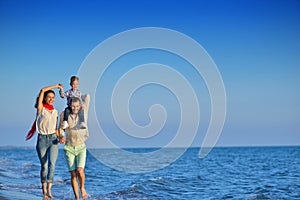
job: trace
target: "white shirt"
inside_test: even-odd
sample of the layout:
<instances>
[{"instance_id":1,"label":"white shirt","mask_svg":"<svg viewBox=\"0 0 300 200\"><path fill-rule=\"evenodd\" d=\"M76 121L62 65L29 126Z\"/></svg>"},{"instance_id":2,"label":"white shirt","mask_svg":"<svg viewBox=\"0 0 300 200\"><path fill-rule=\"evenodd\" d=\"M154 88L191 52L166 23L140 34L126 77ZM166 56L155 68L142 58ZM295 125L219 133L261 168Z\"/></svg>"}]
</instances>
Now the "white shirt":
<instances>
[{"instance_id":1,"label":"white shirt","mask_svg":"<svg viewBox=\"0 0 300 200\"><path fill-rule=\"evenodd\" d=\"M36 125L36 129L38 133L43 135L52 134L56 132L58 116L58 112L55 108L51 111L43 107L41 113L37 116Z\"/></svg>"}]
</instances>

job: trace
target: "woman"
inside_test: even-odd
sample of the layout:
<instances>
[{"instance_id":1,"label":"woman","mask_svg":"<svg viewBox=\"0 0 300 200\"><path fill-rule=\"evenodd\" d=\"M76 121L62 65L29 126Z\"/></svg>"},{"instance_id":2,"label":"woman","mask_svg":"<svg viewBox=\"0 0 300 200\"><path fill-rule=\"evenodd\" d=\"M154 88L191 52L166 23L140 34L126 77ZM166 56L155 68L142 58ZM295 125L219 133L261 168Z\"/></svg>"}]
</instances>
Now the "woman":
<instances>
[{"instance_id":1,"label":"woman","mask_svg":"<svg viewBox=\"0 0 300 200\"><path fill-rule=\"evenodd\" d=\"M53 105L55 98L55 94L52 89L58 88L62 89L62 84L55 84L57 85L50 86L43 88L40 92L35 106L37 109L37 115L36 120L32 128L37 130L38 136L36 148L37 152L41 165L41 169L40 174L44 199L54 198L51 193L51 189L53 181L55 166L58 155L58 132L57 128L58 116L58 110L54 109ZM29 135L28 133L27 140L31 138L33 134ZM32 130L30 132L34 134L35 130ZM48 182L48 187L46 186Z\"/></svg>"}]
</instances>

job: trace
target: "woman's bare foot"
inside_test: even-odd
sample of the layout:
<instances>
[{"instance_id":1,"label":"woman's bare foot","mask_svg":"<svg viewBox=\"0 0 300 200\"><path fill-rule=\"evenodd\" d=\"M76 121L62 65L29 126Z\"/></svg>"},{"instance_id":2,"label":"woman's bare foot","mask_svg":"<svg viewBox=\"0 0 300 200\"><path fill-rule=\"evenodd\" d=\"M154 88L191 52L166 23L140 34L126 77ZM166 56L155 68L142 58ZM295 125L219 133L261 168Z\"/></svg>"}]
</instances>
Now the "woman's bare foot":
<instances>
[{"instance_id":1,"label":"woman's bare foot","mask_svg":"<svg viewBox=\"0 0 300 200\"><path fill-rule=\"evenodd\" d=\"M46 183L42 183L43 199L44 200L49 200L49 199L47 195Z\"/></svg>"},{"instance_id":2,"label":"woman's bare foot","mask_svg":"<svg viewBox=\"0 0 300 200\"><path fill-rule=\"evenodd\" d=\"M48 186L47 190L48 196L50 199L54 197L53 196L51 192L52 184L52 182L48 182Z\"/></svg>"}]
</instances>

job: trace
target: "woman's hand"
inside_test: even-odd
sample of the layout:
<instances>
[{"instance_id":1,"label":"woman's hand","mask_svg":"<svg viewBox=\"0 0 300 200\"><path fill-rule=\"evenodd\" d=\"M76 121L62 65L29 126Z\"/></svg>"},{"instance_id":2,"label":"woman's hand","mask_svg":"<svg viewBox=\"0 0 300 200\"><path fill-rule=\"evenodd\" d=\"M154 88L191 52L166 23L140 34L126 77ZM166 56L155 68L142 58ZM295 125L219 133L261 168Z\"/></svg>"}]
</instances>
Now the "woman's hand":
<instances>
[{"instance_id":1,"label":"woman's hand","mask_svg":"<svg viewBox=\"0 0 300 200\"><path fill-rule=\"evenodd\" d=\"M63 85L59 83L58 85L57 83L57 87L61 90L63 91L64 89Z\"/></svg>"}]
</instances>

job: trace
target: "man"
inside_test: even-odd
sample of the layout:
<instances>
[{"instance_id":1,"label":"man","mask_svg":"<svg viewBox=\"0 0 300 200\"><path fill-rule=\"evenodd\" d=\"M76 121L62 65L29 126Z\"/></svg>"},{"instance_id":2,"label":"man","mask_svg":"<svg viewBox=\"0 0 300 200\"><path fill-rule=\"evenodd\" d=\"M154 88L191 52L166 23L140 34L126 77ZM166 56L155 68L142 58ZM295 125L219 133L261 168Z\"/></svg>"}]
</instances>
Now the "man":
<instances>
[{"instance_id":1,"label":"man","mask_svg":"<svg viewBox=\"0 0 300 200\"><path fill-rule=\"evenodd\" d=\"M70 104L71 106L71 113L68 118L69 127L65 129L66 138L64 135L64 129L60 128L60 143L65 143L64 150L66 157L68 166L71 176L71 182L73 190L76 200L80 199L78 188L77 178L80 184L80 190L82 198L84 199L88 197L87 193L84 186L85 182L85 176L84 169L86 161L86 147L85 142L88 136L88 129L80 129L80 125L79 118L78 114L81 106L79 98L73 97ZM86 95L84 103L87 111L88 109L89 99L89 95ZM61 115L60 126L62 127L64 119L64 111ZM87 112L84 113L87 115Z\"/></svg>"}]
</instances>

